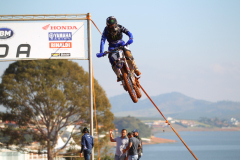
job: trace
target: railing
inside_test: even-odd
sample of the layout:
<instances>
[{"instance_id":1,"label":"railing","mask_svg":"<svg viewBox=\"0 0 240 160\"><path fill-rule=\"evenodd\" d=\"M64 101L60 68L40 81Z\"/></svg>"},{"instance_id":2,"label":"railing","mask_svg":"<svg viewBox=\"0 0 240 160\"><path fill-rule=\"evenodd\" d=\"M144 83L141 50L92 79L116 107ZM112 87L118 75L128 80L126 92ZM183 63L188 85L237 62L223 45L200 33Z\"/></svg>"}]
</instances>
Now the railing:
<instances>
[{"instance_id":1,"label":"railing","mask_svg":"<svg viewBox=\"0 0 240 160\"><path fill-rule=\"evenodd\" d=\"M0 154L0 160L47 160L47 154L41 154L25 153L26 154L23 153L11 151L1 151Z\"/></svg>"},{"instance_id":2,"label":"railing","mask_svg":"<svg viewBox=\"0 0 240 160\"><path fill-rule=\"evenodd\" d=\"M65 160L65 158L69 158L67 157L72 158L69 160L71 160L75 157L80 158L80 156L64 156L58 155L60 156L57 156L55 160Z\"/></svg>"},{"instance_id":3,"label":"railing","mask_svg":"<svg viewBox=\"0 0 240 160\"><path fill-rule=\"evenodd\" d=\"M47 154L41 154L27 153L23 154L25 153L6 151L8 152L0 152L0 160L47 160ZM81 157L79 156L74 156L62 155L59 155L53 159L56 160L65 160L65 158L70 158L70 160L73 160L74 157L79 158Z\"/></svg>"},{"instance_id":4,"label":"railing","mask_svg":"<svg viewBox=\"0 0 240 160\"><path fill-rule=\"evenodd\" d=\"M43 20L86 20L87 14L42 14L40 15L0 15L0 21L26 21Z\"/></svg>"}]
</instances>

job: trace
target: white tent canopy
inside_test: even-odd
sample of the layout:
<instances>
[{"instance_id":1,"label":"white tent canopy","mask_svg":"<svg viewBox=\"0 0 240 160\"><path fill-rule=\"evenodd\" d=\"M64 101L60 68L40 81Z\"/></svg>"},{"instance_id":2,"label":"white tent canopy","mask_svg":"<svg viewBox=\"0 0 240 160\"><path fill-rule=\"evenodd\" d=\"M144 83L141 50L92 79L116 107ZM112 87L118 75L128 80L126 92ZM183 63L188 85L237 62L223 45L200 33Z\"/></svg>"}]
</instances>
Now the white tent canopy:
<instances>
[{"instance_id":1,"label":"white tent canopy","mask_svg":"<svg viewBox=\"0 0 240 160\"><path fill-rule=\"evenodd\" d=\"M71 134L70 134L65 144L60 136L58 136L58 138L57 143L55 147L54 148L55 150L59 150L64 148L63 147L66 145L67 146L63 149L80 149L82 148L78 145L76 143L71 136Z\"/></svg>"},{"instance_id":2,"label":"white tent canopy","mask_svg":"<svg viewBox=\"0 0 240 160\"><path fill-rule=\"evenodd\" d=\"M60 136L58 134L58 138L56 146L54 148L55 150L62 149L63 148L65 144Z\"/></svg>"}]
</instances>

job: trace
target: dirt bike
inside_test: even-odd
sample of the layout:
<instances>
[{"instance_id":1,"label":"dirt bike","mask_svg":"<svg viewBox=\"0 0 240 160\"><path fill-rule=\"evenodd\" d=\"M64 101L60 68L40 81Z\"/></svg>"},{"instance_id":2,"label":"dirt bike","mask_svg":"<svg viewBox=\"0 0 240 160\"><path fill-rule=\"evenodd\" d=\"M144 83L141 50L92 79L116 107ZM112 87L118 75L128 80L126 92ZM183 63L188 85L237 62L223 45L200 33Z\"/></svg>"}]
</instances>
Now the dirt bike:
<instances>
[{"instance_id":1,"label":"dirt bike","mask_svg":"<svg viewBox=\"0 0 240 160\"><path fill-rule=\"evenodd\" d=\"M121 46L109 51L105 51L103 55L100 56L105 56L106 54L110 54L111 58L114 60L114 64L118 70L119 74L120 72L121 80L122 84L124 89L128 92L133 102L136 103L138 102L138 98L141 98L142 95L141 94L139 80L137 80L141 77L138 78L134 73L134 69L131 60L126 60L123 50L124 47L127 47L125 46Z\"/></svg>"}]
</instances>

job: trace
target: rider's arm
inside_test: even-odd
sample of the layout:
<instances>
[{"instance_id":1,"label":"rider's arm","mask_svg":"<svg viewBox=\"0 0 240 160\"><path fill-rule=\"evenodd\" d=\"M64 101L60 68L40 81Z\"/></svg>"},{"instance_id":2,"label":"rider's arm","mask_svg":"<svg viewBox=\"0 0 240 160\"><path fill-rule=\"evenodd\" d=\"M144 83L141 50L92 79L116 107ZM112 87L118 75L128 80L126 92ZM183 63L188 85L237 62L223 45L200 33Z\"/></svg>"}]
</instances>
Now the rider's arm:
<instances>
[{"instance_id":1,"label":"rider's arm","mask_svg":"<svg viewBox=\"0 0 240 160\"><path fill-rule=\"evenodd\" d=\"M129 37L129 39L133 39L133 36L131 32L129 31L128 30L127 34Z\"/></svg>"},{"instance_id":2,"label":"rider's arm","mask_svg":"<svg viewBox=\"0 0 240 160\"><path fill-rule=\"evenodd\" d=\"M129 36L129 39L133 39L133 35L132 34L129 30L124 27L120 25L119 26L122 32Z\"/></svg>"},{"instance_id":3,"label":"rider's arm","mask_svg":"<svg viewBox=\"0 0 240 160\"><path fill-rule=\"evenodd\" d=\"M106 28L105 28L102 35L101 39L100 48L100 53L103 53L104 52L104 48L105 42L107 38L106 33Z\"/></svg>"},{"instance_id":4,"label":"rider's arm","mask_svg":"<svg viewBox=\"0 0 240 160\"><path fill-rule=\"evenodd\" d=\"M128 45L132 43L133 43L133 36L131 32L129 31L127 31L129 30L124 27L120 25L119 26L121 30L121 32L122 32L129 36L129 39L127 43Z\"/></svg>"}]
</instances>

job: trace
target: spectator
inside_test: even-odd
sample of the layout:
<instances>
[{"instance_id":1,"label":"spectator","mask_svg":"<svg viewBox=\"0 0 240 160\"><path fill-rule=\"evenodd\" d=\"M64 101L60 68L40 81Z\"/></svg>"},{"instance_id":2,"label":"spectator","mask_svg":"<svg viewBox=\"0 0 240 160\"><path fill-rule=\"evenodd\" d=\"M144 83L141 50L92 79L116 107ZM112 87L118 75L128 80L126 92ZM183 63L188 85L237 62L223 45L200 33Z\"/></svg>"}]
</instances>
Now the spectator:
<instances>
[{"instance_id":1,"label":"spectator","mask_svg":"<svg viewBox=\"0 0 240 160\"><path fill-rule=\"evenodd\" d=\"M136 160L138 159L138 155L137 148L138 150L141 146L140 141L136 138L132 136L134 135L130 132L128 133L129 143L126 149L123 150L124 154L128 149L129 151L128 150L128 155L126 159L127 160L127 159L130 160Z\"/></svg>"},{"instance_id":2,"label":"spectator","mask_svg":"<svg viewBox=\"0 0 240 160\"><path fill-rule=\"evenodd\" d=\"M139 136L139 131L136 129L135 129L131 132L133 132L133 136L139 140L141 145L141 147L137 150L138 154L138 159L136 160L140 160L141 157L143 153L142 142L141 138Z\"/></svg>"},{"instance_id":3,"label":"spectator","mask_svg":"<svg viewBox=\"0 0 240 160\"><path fill-rule=\"evenodd\" d=\"M125 160L126 156L126 153L123 153L123 149L128 146L128 140L126 136L127 132L127 130L126 129L122 129L121 133L121 137L117 137L113 139L113 134L112 136L113 131L111 130L109 131L110 135L110 140L111 142L115 142L117 143L115 155L115 159L113 160Z\"/></svg>"},{"instance_id":4,"label":"spectator","mask_svg":"<svg viewBox=\"0 0 240 160\"><path fill-rule=\"evenodd\" d=\"M81 146L80 157L83 157L82 152L84 153L84 159L86 160L90 160L90 157L92 153L92 149L94 146L93 138L90 134L89 136L89 131L86 127L82 130L82 134L83 132L84 134L82 137L81 142Z\"/></svg>"}]
</instances>

